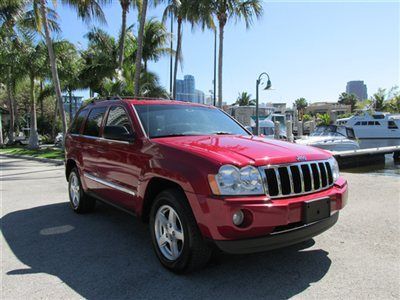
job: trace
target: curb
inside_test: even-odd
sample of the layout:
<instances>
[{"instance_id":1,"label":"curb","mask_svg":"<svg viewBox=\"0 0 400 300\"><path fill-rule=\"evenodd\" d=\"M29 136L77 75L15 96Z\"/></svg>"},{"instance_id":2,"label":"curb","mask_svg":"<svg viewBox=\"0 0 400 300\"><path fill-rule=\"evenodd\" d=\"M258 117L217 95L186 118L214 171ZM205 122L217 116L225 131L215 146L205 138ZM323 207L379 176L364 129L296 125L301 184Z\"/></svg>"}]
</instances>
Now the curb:
<instances>
[{"instance_id":1,"label":"curb","mask_svg":"<svg viewBox=\"0 0 400 300\"><path fill-rule=\"evenodd\" d=\"M30 160L39 162L52 164L57 165L64 165L64 161L62 160L57 159L43 158L35 157L24 155L16 155L12 154L0 153L0 157L3 157L16 158Z\"/></svg>"}]
</instances>

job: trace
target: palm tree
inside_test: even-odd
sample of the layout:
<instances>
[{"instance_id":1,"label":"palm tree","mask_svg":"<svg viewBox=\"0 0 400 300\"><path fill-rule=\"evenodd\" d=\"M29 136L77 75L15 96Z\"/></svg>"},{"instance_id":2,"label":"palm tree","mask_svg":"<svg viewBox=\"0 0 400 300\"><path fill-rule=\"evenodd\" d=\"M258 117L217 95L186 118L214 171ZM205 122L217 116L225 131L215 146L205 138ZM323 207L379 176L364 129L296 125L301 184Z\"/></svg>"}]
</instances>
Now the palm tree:
<instances>
[{"instance_id":1,"label":"palm tree","mask_svg":"<svg viewBox=\"0 0 400 300\"><path fill-rule=\"evenodd\" d=\"M94 92L98 93L102 93L102 84L104 79L109 79L111 80L117 76L115 71L118 67L118 43L113 37L101 29L97 28L93 28L90 32L85 35L88 40L88 48L82 52L83 65L80 76L79 76L85 87L88 87L92 96ZM129 40L128 38L127 43L128 45Z\"/></svg>"},{"instance_id":2,"label":"palm tree","mask_svg":"<svg viewBox=\"0 0 400 300\"><path fill-rule=\"evenodd\" d=\"M246 92L241 92L243 93L239 93L239 95L235 104L239 105L240 106L254 106L256 104L255 101L256 100L251 100L251 95Z\"/></svg>"},{"instance_id":3,"label":"palm tree","mask_svg":"<svg viewBox=\"0 0 400 300\"><path fill-rule=\"evenodd\" d=\"M148 4L148 0L142 0L142 2L139 8L140 23L139 28L137 40L137 51L135 65L134 87L134 95L135 97L139 96L140 90L140 84L141 64L142 60L143 44L144 29L145 25L147 9Z\"/></svg>"},{"instance_id":4,"label":"palm tree","mask_svg":"<svg viewBox=\"0 0 400 300\"><path fill-rule=\"evenodd\" d=\"M221 107L223 99L223 56L224 34L224 28L229 19L235 18L236 20L243 19L245 22L247 29L252 25L254 17L259 18L263 14L262 1L258 0L204 0L204 6L202 6L201 12L204 9L217 18L219 26L219 48L218 71L218 106Z\"/></svg>"},{"instance_id":5,"label":"palm tree","mask_svg":"<svg viewBox=\"0 0 400 300\"><path fill-rule=\"evenodd\" d=\"M37 78L44 76L45 72L44 68L46 59L46 47L42 44L35 44L33 36L28 35L24 35L24 42L22 54L23 59L22 63L26 70L29 78L30 90L30 131L28 144L28 148L33 149L39 149L39 143L37 123L36 104L36 97L35 92L36 82Z\"/></svg>"},{"instance_id":6,"label":"palm tree","mask_svg":"<svg viewBox=\"0 0 400 300\"><path fill-rule=\"evenodd\" d=\"M169 15L175 16L177 23L177 46L175 54L175 59L173 75L173 87L172 98L175 99L176 97L176 84L177 76L178 64L182 59L182 28L184 20L191 23L192 27L196 24L200 23L203 31L205 27L214 28L214 24L211 16L208 11L204 9L202 1L186 0L171 0L169 4L165 9L163 15L163 22L165 23Z\"/></svg>"},{"instance_id":7,"label":"palm tree","mask_svg":"<svg viewBox=\"0 0 400 300\"><path fill-rule=\"evenodd\" d=\"M151 20L146 21L144 33L143 38L143 45L142 58L144 65L143 67L146 72L147 70L148 61L152 61L156 62L163 56L169 54L174 54L175 52L169 48L167 44L171 37L164 24L154 18L149 19ZM132 34L133 25L127 29L127 38L125 50L125 58L130 64L135 63L137 54L137 38Z\"/></svg>"},{"instance_id":8,"label":"palm tree","mask_svg":"<svg viewBox=\"0 0 400 300\"><path fill-rule=\"evenodd\" d=\"M40 13L35 13L38 29L44 28L45 39L48 50L50 62L53 83L60 113L62 124L62 129L65 137L67 129L66 117L63 105L60 82L58 74L58 70L51 37L48 16L47 0L37 0L32 0L34 9L37 8L38 1L39 1ZM76 9L78 16L83 20L89 22L93 17L105 23L105 18L100 5L109 2L105 0L88 0L84 1L74 0L65 0L62 2Z\"/></svg>"},{"instance_id":9,"label":"palm tree","mask_svg":"<svg viewBox=\"0 0 400 300\"><path fill-rule=\"evenodd\" d=\"M149 60L156 62L163 56L167 54L174 54L175 52L170 49L167 45L171 37L164 24L156 19L152 18L146 22L144 30L143 43L143 48L142 57L144 64L144 69L147 73L147 65Z\"/></svg>"},{"instance_id":10,"label":"palm tree","mask_svg":"<svg viewBox=\"0 0 400 300\"><path fill-rule=\"evenodd\" d=\"M340 104L349 105L351 106L351 112L353 112L356 106L358 101L355 95L353 94L351 94L345 93L344 92L340 94L339 97L338 103Z\"/></svg>"},{"instance_id":11,"label":"palm tree","mask_svg":"<svg viewBox=\"0 0 400 300\"><path fill-rule=\"evenodd\" d=\"M374 109L377 111L381 111L385 110L386 102L385 104L387 96L386 89L379 88L377 92L371 97L371 101Z\"/></svg>"},{"instance_id":12,"label":"palm tree","mask_svg":"<svg viewBox=\"0 0 400 300\"><path fill-rule=\"evenodd\" d=\"M307 100L304 98L300 98L296 100L295 101L295 105L299 115L302 119L303 113L304 115L304 110L308 105Z\"/></svg>"},{"instance_id":13,"label":"palm tree","mask_svg":"<svg viewBox=\"0 0 400 300\"><path fill-rule=\"evenodd\" d=\"M85 87L82 80L81 81L79 77L82 71L84 65L83 60L76 48L73 44L66 40L56 41L53 45L55 52L59 60L67 63L60 65L59 73L61 82L62 90L68 94L69 98L69 120L71 124L74 116L72 109L73 105L72 100L73 92L78 89ZM77 107L77 103L75 101L75 108Z\"/></svg>"},{"instance_id":14,"label":"palm tree","mask_svg":"<svg viewBox=\"0 0 400 300\"><path fill-rule=\"evenodd\" d=\"M19 76L17 68L20 65L19 62L20 57L19 44L18 40L8 35L4 35L4 31L2 29L1 33L2 43L2 47L0 47L0 78L2 82L5 82L7 96L8 100L8 104L7 104L10 116L9 121L9 126L8 139L10 144L14 143L15 133L15 108L16 103L15 98L15 92L16 82Z\"/></svg>"},{"instance_id":15,"label":"palm tree","mask_svg":"<svg viewBox=\"0 0 400 300\"><path fill-rule=\"evenodd\" d=\"M6 90L8 101L8 107L10 115L9 130L8 136L10 144L14 143L16 119L16 106L15 93L17 82L24 74L20 72L20 68L21 48L22 44L20 38L18 28L18 24L24 14L25 5L24 1L11 1L7 2L0 2L0 38L2 42L2 46L0 48L0 77L4 83L6 81Z\"/></svg>"},{"instance_id":16,"label":"palm tree","mask_svg":"<svg viewBox=\"0 0 400 300\"><path fill-rule=\"evenodd\" d=\"M127 23L126 25L127 13L129 12L129 8L132 4L132 6L135 6L141 1L137 0L120 0L120 3L122 11L122 20L120 37L119 42L118 64L118 68L121 70L123 65L124 59L125 39L126 39Z\"/></svg>"},{"instance_id":17,"label":"palm tree","mask_svg":"<svg viewBox=\"0 0 400 300\"><path fill-rule=\"evenodd\" d=\"M319 122L319 125L324 125L326 126L331 125L331 119L329 114L317 114L317 118Z\"/></svg>"},{"instance_id":18,"label":"palm tree","mask_svg":"<svg viewBox=\"0 0 400 300\"><path fill-rule=\"evenodd\" d=\"M29 59L23 63L23 60L32 55L32 41L36 33L37 25L34 11L30 10L26 11L27 0L20 0L18 1L10 1L0 4L0 19L1 23L0 34L4 44L2 53L4 57L1 60L7 76L6 80L10 114L10 121L9 142L13 144L14 138L15 123L18 123L16 116L17 107L15 99L15 91L17 82L26 77L26 69L32 69L34 65ZM58 26L54 19L54 11L48 9L51 14L49 21L49 26L54 30L58 30ZM33 110L32 120L35 124L36 115L36 111ZM36 131L33 130L34 136ZM31 88L34 88L34 83Z\"/></svg>"},{"instance_id":19,"label":"palm tree","mask_svg":"<svg viewBox=\"0 0 400 300\"><path fill-rule=\"evenodd\" d=\"M167 7L165 8L163 16L163 22L165 23L169 15L173 15L177 21L177 45L176 49L174 66L173 75L173 82L172 99L176 99L176 85L178 65L181 56L182 38L182 24L183 20L188 20L188 10L190 10L190 5L188 4L192 1L182 0L183 1L175 0L171 0Z\"/></svg>"}]
</instances>

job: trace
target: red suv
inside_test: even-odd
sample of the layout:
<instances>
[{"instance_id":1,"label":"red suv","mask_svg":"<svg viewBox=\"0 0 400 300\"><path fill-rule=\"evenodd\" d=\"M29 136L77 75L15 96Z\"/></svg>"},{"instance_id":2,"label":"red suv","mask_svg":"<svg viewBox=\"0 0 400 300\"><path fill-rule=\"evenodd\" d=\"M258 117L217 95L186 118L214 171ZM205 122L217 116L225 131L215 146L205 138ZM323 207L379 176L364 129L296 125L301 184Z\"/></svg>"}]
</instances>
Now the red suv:
<instances>
[{"instance_id":1,"label":"red suv","mask_svg":"<svg viewBox=\"0 0 400 300\"><path fill-rule=\"evenodd\" d=\"M164 266L176 272L184 272L206 265L214 247L229 253L252 253L281 247L301 242L325 231L336 223L339 213L347 202L347 182L340 176L337 163L330 153L315 148L253 136L240 124L224 112L214 107L177 101L120 99L114 100L94 101L79 111L66 137L66 174L69 184L70 203L74 211L81 213L92 211L97 200L111 204L148 221L155 253Z\"/></svg>"}]
</instances>

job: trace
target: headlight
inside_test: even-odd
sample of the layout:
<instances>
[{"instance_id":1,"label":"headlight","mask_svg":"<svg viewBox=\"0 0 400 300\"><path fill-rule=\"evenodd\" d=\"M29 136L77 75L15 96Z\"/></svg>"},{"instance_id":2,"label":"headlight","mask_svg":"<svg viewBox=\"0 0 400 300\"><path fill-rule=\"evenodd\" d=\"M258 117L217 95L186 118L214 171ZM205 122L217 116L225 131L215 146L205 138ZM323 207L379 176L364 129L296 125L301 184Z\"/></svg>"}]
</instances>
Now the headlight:
<instances>
[{"instance_id":1,"label":"headlight","mask_svg":"<svg viewBox=\"0 0 400 300\"><path fill-rule=\"evenodd\" d=\"M333 157L332 156L329 160L330 165L331 167L333 179L333 182L336 182L340 175L339 170L339 166L337 160Z\"/></svg>"},{"instance_id":2,"label":"headlight","mask_svg":"<svg viewBox=\"0 0 400 300\"><path fill-rule=\"evenodd\" d=\"M218 174L208 176L210 185L212 192L216 195L260 195L265 194L260 173L258 169L252 166L247 166L240 169L234 166L230 165L223 165L219 170Z\"/></svg>"}]
</instances>

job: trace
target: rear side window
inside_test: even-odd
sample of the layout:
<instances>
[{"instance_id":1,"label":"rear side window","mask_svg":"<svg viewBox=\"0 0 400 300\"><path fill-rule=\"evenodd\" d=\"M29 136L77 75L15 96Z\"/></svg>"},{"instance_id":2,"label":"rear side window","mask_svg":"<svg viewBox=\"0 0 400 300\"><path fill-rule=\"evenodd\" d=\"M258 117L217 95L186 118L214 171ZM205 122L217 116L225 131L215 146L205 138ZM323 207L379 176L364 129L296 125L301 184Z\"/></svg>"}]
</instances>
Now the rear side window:
<instances>
[{"instance_id":1,"label":"rear side window","mask_svg":"<svg viewBox=\"0 0 400 300\"><path fill-rule=\"evenodd\" d=\"M95 108L91 110L87 119L84 130L83 134L89 136L93 136L98 137L100 134L100 129L101 125L106 109L106 107L102 107L98 108Z\"/></svg>"},{"instance_id":2,"label":"rear side window","mask_svg":"<svg viewBox=\"0 0 400 300\"><path fill-rule=\"evenodd\" d=\"M85 109L81 111L80 111L78 115L75 118L70 128L70 133L73 134L79 134L83 123L87 115L88 111L89 110Z\"/></svg>"},{"instance_id":3,"label":"rear side window","mask_svg":"<svg viewBox=\"0 0 400 300\"><path fill-rule=\"evenodd\" d=\"M115 106L111 108L109 112L106 124L106 126L111 126L115 127L116 126L120 127L124 127L128 133L133 134L133 132L129 117L126 112L125 109L119 106Z\"/></svg>"}]
</instances>

